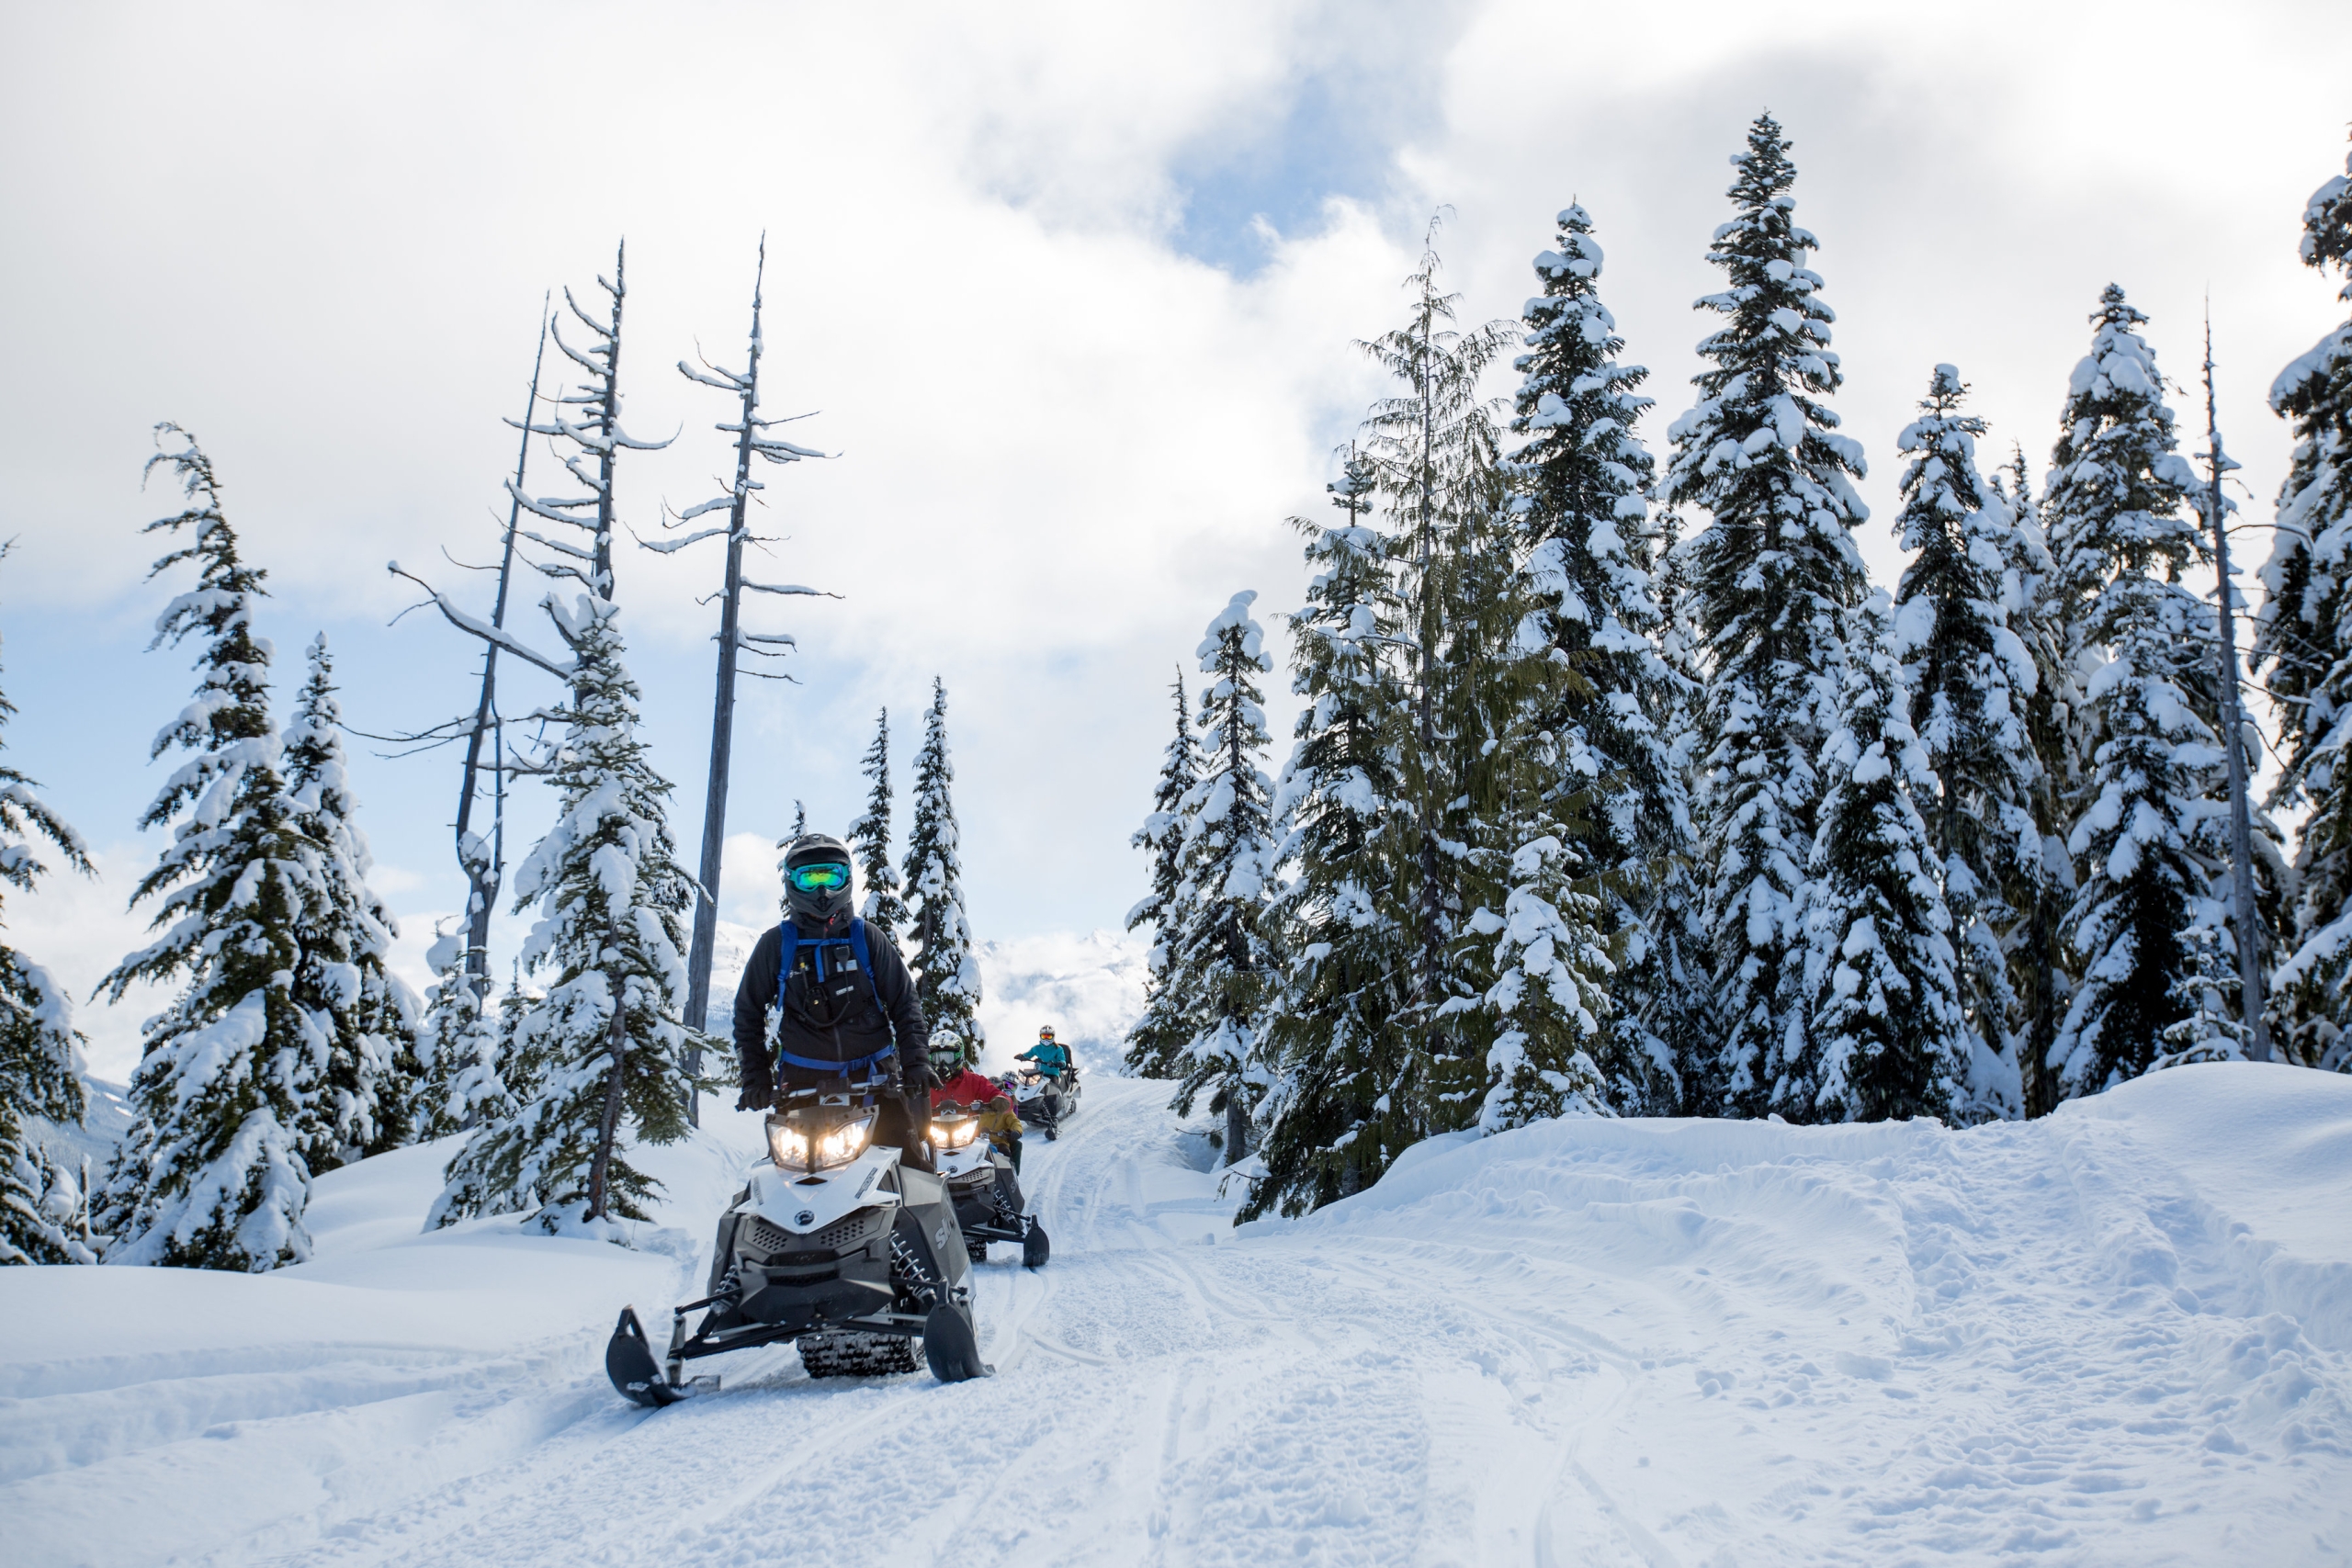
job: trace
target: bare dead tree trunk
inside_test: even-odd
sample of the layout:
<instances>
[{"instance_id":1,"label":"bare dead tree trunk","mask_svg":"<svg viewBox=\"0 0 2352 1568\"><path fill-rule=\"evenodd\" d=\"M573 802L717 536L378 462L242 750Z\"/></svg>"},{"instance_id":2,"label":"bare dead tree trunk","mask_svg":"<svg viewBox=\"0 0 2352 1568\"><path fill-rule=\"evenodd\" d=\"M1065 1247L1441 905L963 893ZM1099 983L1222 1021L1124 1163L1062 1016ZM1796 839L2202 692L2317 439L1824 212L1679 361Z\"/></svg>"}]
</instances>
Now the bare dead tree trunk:
<instances>
[{"instance_id":1,"label":"bare dead tree trunk","mask_svg":"<svg viewBox=\"0 0 2352 1568\"><path fill-rule=\"evenodd\" d=\"M742 380L735 474L727 540L710 748L698 876L701 889L696 901L689 953L687 1016L692 1028L702 1031L707 1016L731 764L731 732L740 648L743 546L747 536L760 363L763 348L761 328L765 241L763 235L756 271L748 358ZM698 1076L702 1065L699 1046L690 1054L690 1066ZM698 1105L689 1093L689 1120L698 1124Z\"/></svg>"},{"instance_id":2,"label":"bare dead tree trunk","mask_svg":"<svg viewBox=\"0 0 2352 1568\"><path fill-rule=\"evenodd\" d=\"M2231 875L2242 1007L2253 1060L2267 1063L2272 1055L2265 1016L2261 959L2256 940L2256 910L2251 874L2251 838L2239 672L2234 637L2233 592L2222 482L2227 461L2219 437L2210 314L2206 325L2204 373L2209 418L2209 491L2207 510L2216 555L2220 642L2220 710L2230 804Z\"/></svg>"},{"instance_id":3,"label":"bare dead tree trunk","mask_svg":"<svg viewBox=\"0 0 2352 1568\"><path fill-rule=\"evenodd\" d=\"M503 746L493 746L494 800L492 837L486 845L469 833L470 815L479 786L481 754L485 735L494 725L497 644L486 643L478 707L468 737L455 830L459 863L469 880L469 895L466 971L478 996L486 996L492 986L487 967L488 928L503 875ZM548 301L543 300L542 321L524 418L492 621L492 627L503 626L514 564L521 509L519 494L525 479L548 329Z\"/></svg>"}]
</instances>

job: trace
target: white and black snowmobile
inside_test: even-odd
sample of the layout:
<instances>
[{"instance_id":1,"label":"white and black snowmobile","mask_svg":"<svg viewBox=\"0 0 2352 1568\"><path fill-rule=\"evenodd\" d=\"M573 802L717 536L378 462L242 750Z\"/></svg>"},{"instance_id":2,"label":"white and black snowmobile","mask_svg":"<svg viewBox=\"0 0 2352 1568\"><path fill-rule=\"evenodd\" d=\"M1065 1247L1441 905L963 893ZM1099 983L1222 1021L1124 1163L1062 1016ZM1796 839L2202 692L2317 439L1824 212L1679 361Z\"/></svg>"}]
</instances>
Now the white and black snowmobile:
<instances>
[{"instance_id":1,"label":"white and black snowmobile","mask_svg":"<svg viewBox=\"0 0 2352 1568\"><path fill-rule=\"evenodd\" d=\"M1045 1264L1050 1257L1050 1240L1035 1218L1023 1213L1024 1201L1012 1162L978 1134L978 1118L956 1108L933 1118L932 1138L937 1169L950 1194L971 1261L984 1262L989 1242L1003 1241L1022 1247L1023 1267L1034 1269Z\"/></svg>"},{"instance_id":2,"label":"white and black snowmobile","mask_svg":"<svg viewBox=\"0 0 2352 1568\"><path fill-rule=\"evenodd\" d=\"M724 1352L795 1340L811 1377L902 1373L917 1370L917 1350L941 1382L959 1382L993 1372L979 1356L970 1304L969 1259L953 1200L942 1177L903 1166L900 1147L872 1142L880 1079L832 1092L803 1090L789 1094L765 1120L771 1159L755 1168L720 1222L707 1297L674 1308L666 1358L658 1362L633 1307L624 1308L606 1350L606 1371L616 1390L642 1405L660 1406L718 1386L716 1377L684 1378L684 1362ZM687 1314L704 1313L691 1336Z\"/></svg>"},{"instance_id":3,"label":"white and black snowmobile","mask_svg":"<svg viewBox=\"0 0 2352 1568\"><path fill-rule=\"evenodd\" d=\"M1045 1129L1048 1141L1057 1140L1059 1125L1077 1111L1080 1089L1079 1075L1075 1064L1066 1066L1058 1078L1033 1067L1020 1072L1012 1088L1016 1111L1023 1122Z\"/></svg>"}]
</instances>

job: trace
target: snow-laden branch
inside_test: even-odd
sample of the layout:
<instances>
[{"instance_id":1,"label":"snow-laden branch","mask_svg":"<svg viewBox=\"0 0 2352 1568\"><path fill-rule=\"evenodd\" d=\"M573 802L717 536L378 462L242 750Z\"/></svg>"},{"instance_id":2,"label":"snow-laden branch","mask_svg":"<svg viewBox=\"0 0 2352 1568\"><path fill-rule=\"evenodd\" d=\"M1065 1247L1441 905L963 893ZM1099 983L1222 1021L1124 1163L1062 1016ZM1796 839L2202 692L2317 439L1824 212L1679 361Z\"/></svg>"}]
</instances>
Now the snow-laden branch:
<instances>
[{"instance_id":1,"label":"snow-laden branch","mask_svg":"<svg viewBox=\"0 0 2352 1568\"><path fill-rule=\"evenodd\" d=\"M771 585L745 579L741 586L747 591L790 596L816 596L840 598L841 595L802 585Z\"/></svg>"},{"instance_id":2,"label":"snow-laden branch","mask_svg":"<svg viewBox=\"0 0 2352 1568\"><path fill-rule=\"evenodd\" d=\"M396 560L388 562L388 571L419 585L452 626L490 644L560 680L569 681L576 667L572 660L553 659L541 653L503 629L464 613L424 580L405 571Z\"/></svg>"},{"instance_id":3,"label":"snow-laden branch","mask_svg":"<svg viewBox=\"0 0 2352 1568\"><path fill-rule=\"evenodd\" d=\"M726 536L730 530L727 525L695 531L690 535L673 540L638 540L639 547L662 554L672 554L691 545L711 537ZM681 514L682 521L706 509L697 507L694 513ZM717 504L727 504L723 501Z\"/></svg>"}]
</instances>

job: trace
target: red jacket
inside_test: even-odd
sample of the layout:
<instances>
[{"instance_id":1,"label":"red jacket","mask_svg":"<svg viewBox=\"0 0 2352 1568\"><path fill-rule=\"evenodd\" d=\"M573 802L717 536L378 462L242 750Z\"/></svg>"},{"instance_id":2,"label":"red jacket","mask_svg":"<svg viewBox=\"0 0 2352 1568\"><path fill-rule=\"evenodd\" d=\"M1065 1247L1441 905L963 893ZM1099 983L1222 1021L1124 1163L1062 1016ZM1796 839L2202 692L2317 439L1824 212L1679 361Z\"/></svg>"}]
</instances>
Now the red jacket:
<instances>
[{"instance_id":1,"label":"red jacket","mask_svg":"<svg viewBox=\"0 0 2352 1568\"><path fill-rule=\"evenodd\" d=\"M1004 1092L994 1080L967 1068L960 1071L933 1093L934 1101L953 1100L978 1111L985 1107L990 1100Z\"/></svg>"}]
</instances>

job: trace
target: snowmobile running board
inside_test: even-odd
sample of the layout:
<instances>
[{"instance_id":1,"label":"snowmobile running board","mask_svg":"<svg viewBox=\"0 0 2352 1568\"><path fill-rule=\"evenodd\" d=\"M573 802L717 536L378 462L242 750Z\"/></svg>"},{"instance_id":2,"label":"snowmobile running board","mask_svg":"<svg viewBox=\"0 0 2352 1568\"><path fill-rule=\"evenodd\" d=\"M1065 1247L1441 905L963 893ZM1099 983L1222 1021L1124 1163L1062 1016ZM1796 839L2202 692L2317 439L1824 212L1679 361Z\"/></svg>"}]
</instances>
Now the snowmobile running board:
<instances>
[{"instance_id":1,"label":"snowmobile running board","mask_svg":"<svg viewBox=\"0 0 2352 1568\"><path fill-rule=\"evenodd\" d=\"M707 1302L675 1308L667 1371L657 1360L633 1306L623 1308L606 1349L605 1369L615 1390L639 1404L656 1409L720 1389L720 1378L709 1374L681 1381L682 1363L685 1359L791 1340L810 1330L765 1329L750 1331L718 1342L684 1336L684 1314ZM993 1370L978 1360L978 1348L961 1321L933 1325L931 1317L892 1313L822 1325L824 1330L847 1330L925 1341L927 1351L944 1350L971 1368L964 1375L991 1376Z\"/></svg>"}]
</instances>

